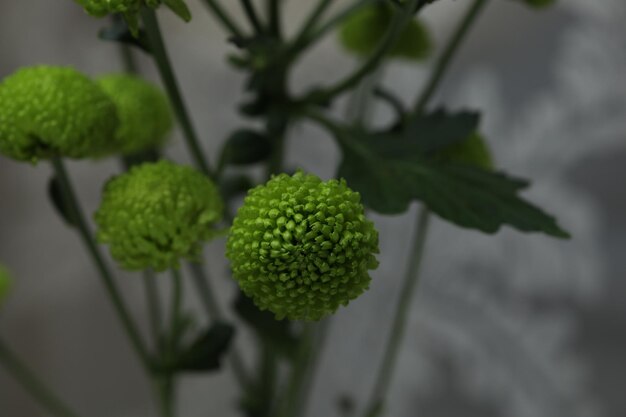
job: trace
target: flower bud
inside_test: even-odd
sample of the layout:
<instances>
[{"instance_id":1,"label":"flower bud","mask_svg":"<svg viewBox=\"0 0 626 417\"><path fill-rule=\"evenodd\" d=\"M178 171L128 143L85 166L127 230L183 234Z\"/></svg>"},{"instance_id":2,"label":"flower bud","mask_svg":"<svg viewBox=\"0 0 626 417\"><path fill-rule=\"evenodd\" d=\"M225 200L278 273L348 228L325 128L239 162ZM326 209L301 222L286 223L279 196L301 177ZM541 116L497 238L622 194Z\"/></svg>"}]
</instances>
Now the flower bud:
<instances>
[{"instance_id":1,"label":"flower bud","mask_svg":"<svg viewBox=\"0 0 626 417\"><path fill-rule=\"evenodd\" d=\"M112 144L112 151L125 155L131 155L160 146L164 143L173 126L173 119L171 109L167 97L158 87L136 76L124 74L115 74L99 78L97 81L100 86L116 105L120 123L115 133L115 139Z\"/></svg>"},{"instance_id":2,"label":"flower bud","mask_svg":"<svg viewBox=\"0 0 626 417\"><path fill-rule=\"evenodd\" d=\"M0 153L17 160L36 163L39 159L60 156L75 158L95 157L102 154L113 137L118 124L118 119L115 105L96 83L72 68L38 66L20 69L0 83Z\"/></svg>"},{"instance_id":3,"label":"flower bud","mask_svg":"<svg viewBox=\"0 0 626 417\"><path fill-rule=\"evenodd\" d=\"M198 259L201 249L201 243L213 237L218 233L214 226L222 217L223 205L218 190L211 180L191 167L182 166L166 161L162 161L155 163L147 163L134 167L128 172L109 180L105 186L101 206L95 214L95 220L98 226L97 237L100 242L109 245L111 256L126 270L139 270L150 268L159 271L178 267L181 258L192 260Z\"/></svg>"},{"instance_id":4,"label":"flower bud","mask_svg":"<svg viewBox=\"0 0 626 417\"><path fill-rule=\"evenodd\" d=\"M230 261L234 277L243 292L252 299L259 308L273 312L277 319L287 318L291 320L318 320L344 306L368 289L371 278L368 271L379 266L374 254L378 253L378 234L372 222L366 219L359 194L349 189L343 179L324 182L315 176L298 172L292 176L284 174L273 177L267 184L256 187L249 192L233 223L227 244L227 256Z\"/></svg>"}]
</instances>

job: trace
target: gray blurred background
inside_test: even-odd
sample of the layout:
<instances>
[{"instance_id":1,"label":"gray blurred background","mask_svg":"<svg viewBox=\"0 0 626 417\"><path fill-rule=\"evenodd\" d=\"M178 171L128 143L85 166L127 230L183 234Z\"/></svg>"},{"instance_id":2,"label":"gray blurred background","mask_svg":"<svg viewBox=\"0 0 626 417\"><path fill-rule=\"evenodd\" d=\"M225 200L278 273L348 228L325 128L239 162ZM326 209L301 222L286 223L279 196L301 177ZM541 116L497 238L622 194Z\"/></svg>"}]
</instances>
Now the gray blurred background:
<instances>
[{"instance_id":1,"label":"gray blurred background","mask_svg":"<svg viewBox=\"0 0 626 417\"><path fill-rule=\"evenodd\" d=\"M391 417L523 417L626 416L626 283L626 186L626 4L623 0L564 0L546 12L534 12L513 1L493 0L460 54L437 100L453 108L479 108L485 110L483 129L502 168L536 182L528 197L559 216L575 238L567 243L540 236L524 236L507 229L492 238L435 221L426 255L424 278L411 319L387 415ZM0 259L17 277L13 295L0 313L0 333L81 415L97 417L155 416L148 384L133 356L77 236L60 222L45 194L51 167L19 164L0 156ZM337 416L336 398L347 395L360 405L369 392L395 302L417 206L399 218L372 216L381 232L381 263L369 292L335 316L307 416ZM122 70L117 47L97 40L96 32L107 23L87 17L71 0L1 0L0 5L0 78L22 66L37 64L72 65L92 75ZM164 10L160 14L173 60L205 149L213 160L226 134L243 124L234 107L243 100L241 76L230 69L224 59L231 47L199 1L189 0L195 19L186 25ZM214 376L184 378L181 397L181 417L234 417L235 385L229 372ZM288 162L327 178L332 176L340 155L326 133L307 124L292 128ZM295 91L340 77L355 65L330 37L301 63L291 82ZM92 212L98 206L101 183L120 169L115 161L70 163L71 171L86 210ZM47 415L0 369L0 416L5 417L37 417ZM385 83L408 101L414 97L428 72L428 67L396 63L387 67ZM424 13L436 43L441 46L468 0L442 0ZM233 284L224 280L223 240L207 247L208 264L220 288L221 300L226 307L232 298ZM123 274L121 284L134 312L143 325L146 319L139 278ZM313 1L288 0L288 28L294 28ZM189 160L177 134L167 154L182 163ZM151 62L141 56L142 72L157 81ZM244 334L237 342L249 353L250 337ZM386 109L376 109L376 120L387 118ZM238 1L225 1L239 17ZM189 308L197 308L197 301L191 293Z\"/></svg>"}]
</instances>

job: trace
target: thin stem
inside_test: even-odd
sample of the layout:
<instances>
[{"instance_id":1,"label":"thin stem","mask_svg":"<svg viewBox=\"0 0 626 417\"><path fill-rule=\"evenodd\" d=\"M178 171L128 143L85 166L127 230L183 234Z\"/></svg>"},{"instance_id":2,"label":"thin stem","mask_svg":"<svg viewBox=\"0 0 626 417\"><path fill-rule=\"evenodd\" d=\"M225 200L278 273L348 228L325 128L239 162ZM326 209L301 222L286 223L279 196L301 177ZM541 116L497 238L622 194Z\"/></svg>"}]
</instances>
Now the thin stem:
<instances>
[{"instance_id":1,"label":"thin stem","mask_svg":"<svg viewBox=\"0 0 626 417\"><path fill-rule=\"evenodd\" d=\"M467 10L446 46L442 54L435 65L434 69L426 85L427 86L417 100L415 106L416 113L422 113L441 83L455 55L469 31L486 5L489 0L474 0Z\"/></svg>"},{"instance_id":2,"label":"thin stem","mask_svg":"<svg viewBox=\"0 0 626 417\"><path fill-rule=\"evenodd\" d=\"M281 417L301 417L297 414L299 405L302 397L303 389L311 360L311 356L313 348L314 334L314 324L306 323L303 330L295 362L293 363L291 373L287 385L287 389L279 405L278 414Z\"/></svg>"},{"instance_id":3,"label":"thin stem","mask_svg":"<svg viewBox=\"0 0 626 417\"><path fill-rule=\"evenodd\" d=\"M294 416L300 416L305 415L313 384L316 374L317 366L327 339L328 332L332 318L326 318L325 320L317 324L316 327L314 345L309 360L308 369L302 383L301 393L294 407Z\"/></svg>"},{"instance_id":4,"label":"thin stem","mask_svg":"<svg viewBox=\"0 0 626 417\"><path fill-rule=\"evenodd\" d=\"M119 49L121 57L123 63L124 71L128 73L134 74L138 72L137 64L132 50L130 46L121 43Z\"/></svg>"},{"instance_id":5,"label":"thin stem","mask_svg":"<svg viewBox=\"0 0 626 417\"><path fill-rule=\"evenodd\" d=\"M332 3L333 0L320 0L312 12L308 17L299 33L295 38L294 45L299 45L305 42L307 38Z\"/></svg>"},{"instance_id":6,"label":"thin stem","mask_svg":"<svg viewBox=\"0 0 626 417\"><path fill-rule=\"evenodd\" d=\"M47 411L51 414L57 417L78 417L78 414L73 411L35 375L35 373L26 366L23 361L0 340L0 363L31 396Z\"/></svg>"},{"instance_id":7,"label":"thin stem","mask_svg":"<svg viewBox=\"0 0 626 417\"><path fill-rule=\"evenodd\" d=\"M237 38L244 38L244 33L238 26L217 0L204 0L204 2L212 13L227 31Z\"/></svg>"},{"instance_id":8,"label":"thin stem","mask_svg":"<svg viewBox=\"0 0 626 417\"><path fill-rule=\"evenodd\" d=\"M280 8L281 4L281 0L267 0L268 10L268 29L270 34L278 38L282 38L281 19L281 10Z\"/></svg>"},{"instance_id":9,"label":"thin stem","mask_svg":"<svg viewBox=\"0 0 626 417\"><path fill-rule=\"evenodd\" d=\"M199 140L188 113L166 49L157 18L154 10L148 7L141 7L141 15L149 41L152 49L152 53L173 108L183 131L188 148L197 167L208 176L212 178L212 172L199 144Z\"/></svg>"},{"instance_id":10,"label":"thin stem","mask_svg":"<svg viewBox=\"0 0 626 417\"><path fill-rule=\"evenodd\" d=\"M191 263L190 268L192 275L193 281L202 304L210 318L214 321L224 320L225 316L218 302L206 271L202 265ZM229 358L235 376L241 386L247 389L249 385L249 380L243 362L242 356L235 346L230 349Z\"/></svg>"},{"instance_id":11,"label":"thin stem","mask_svg":"<svg viewBox=\"0 0 626 417\"><path fill-rule=\"evenodd\" d=\"M393 47L404 29L413 18L413 11L420 5L420 0L409 0L402 9L397 10L386 34L375 50L363 63L357 70L335 86L328 89L323 93L319 101L325 101L330 100L351 89L357 85L381 63L389 50Z\"/></svg>"},{"instance_id":12,"label":"thin stem","mask_svg":"<svg viewBox=\"0 0 626 417\"><path fill-rule=\"evenodd\" d=\"M136 353L141 360L147 371L151 370L151 359L142 341L136 325L131 316L127 308L122 296L108 267L93 237L73 189L68 173L62 160L58 157L53 157L52 163L56 176L62 188L67 205L72 217L75 221L80 235L90 255L98 270L104 285L127 335Z\"/></svg>"},{"instance_id":13,"label":"thin stem","mask_svg":"<svg viewBox=\"0 0 626 417\"><path fill-rule=\"evenodd\" d=\"M155 281L156 277L152 270L147 270L143 272L144 286L148 309L148 313L152 338L156 347L160 351L162 351L162 327L163 319L162 321L161 303L159 291L157 284Z\"/></svg>"},{"instance_id":14,"label":"thin stem","mask_svg":"<svg viewBox=\"0 0 626 417\"><path fill-rule=\"evenodd\" d=\"M429 212L426 208L422 208L419 212L406 274L395 314L389 339L388 339L383 358L375 381L375 385L364 415L368 417L380 416L396 365L399 350L405 331L408 312L412 302L418 282L421 263L423 257L426 239L428 234Z\"/></svg>"},{"instance_id":15,"label":"thin stem","mask_svg":"<svg viewBox=\"0 0 626 417\"><path fill-rule=\"evenodd\" d=\"M264 30L258 15L254 6L251 0L241 0L241 3L244 10L248 19L252 25L256 33L259 34L263 32Z\"/></svg>"},{"instance_id":16,"label":"thin stem","mask_svg":"<svg viewBox=\"0 0 626 417\"><path fill-rule=\"evenodd\" d=\"M171 270L172 282L172 298L170 316L169 348L168 348L171 355L175 355L178 348L179 334L179 326L181 317L182 307L183 288L181 275L178 270L173 269Z\"/></svg>"}]
</instances>

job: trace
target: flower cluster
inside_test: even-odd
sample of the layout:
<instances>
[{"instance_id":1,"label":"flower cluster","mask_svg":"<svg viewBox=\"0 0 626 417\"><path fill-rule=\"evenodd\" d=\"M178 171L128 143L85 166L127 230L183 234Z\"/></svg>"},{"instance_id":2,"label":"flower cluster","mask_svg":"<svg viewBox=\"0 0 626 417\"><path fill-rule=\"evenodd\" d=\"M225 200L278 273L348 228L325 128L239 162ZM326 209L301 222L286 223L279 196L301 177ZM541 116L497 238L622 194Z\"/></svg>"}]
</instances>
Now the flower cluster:
<instances>
[{"instance_id":1,"label":"flower cluster","mask_svg":"<svg viewBox=\"0 0 626 417\"><path fill-rule=\"evenodd\" d=\"M118 124L118 117L114 103L97 84L81 73L71 68L43 66L23 68L5 79L0 85L0 152L14 159L36 163L40 159L58 155L76 158L92 157L102 154L106 149Z\"/></svg>"},{"instance_id":2,"label":"flower cluster","mask_svg":"<svg viewBox=\"0 0 626 417\"><path fill-rule=\"evenodd\" d=\"M162 161L155 163L148 163L134 167L129 172L111 179L104 187L102 204L94 216L98 227L97 237L100 242L109 245L112 256L124 268L130 270L139 270L151 268L157 271L178 267L181 258L195 260L199 257L201 248L200 243L213 237L218 233L214 226L222 217L223 205L217 187L203 174L190 167L182 166L166 161Z\"/></svg>"},{"instance_id":3,"label":"flower cluster","mask_svg":"<svg viewBox=\"0 0 626 417\"><path fill-rule=\"evenodd\" d=\"M0 153L14 159L33 163L56 156L74 158L91 158L114 154L128 155L161 145L172 128L173 119L167 98L157 87L135 76L127 75L112 75L103 77L96 82L74 69L65 67L37 66L20 69L0 83Z\"/></svg>"},{"instance_id":4,"label":"flower cluster","mask_svg":"<svg viewBox=\"0 0 626 417\"><path fill-rule=\"evenodd\" d=\"M115 133L114 147L117 152L126 155L131 155L162 144L173 127L173 119L171 109L167 98L159 88L137 76L122 74L114 74L102 77L97 80L98 84L111 99L117 107L120 123Z\"/></svg>"},{"instance_id":5,"label":"flower cluster","mask_svg":"<svg viewBox=\"0 0 626 417\"><path fill-rule=\"evenodd\" d=\"M360 295L368 288L371 279L368 271L377 267L378 263L374 255L378 252L378 234L372 222L366 219L359 194L349 189L344 181L332 180L324 182L315 176L299 172L292 176L284 174L273 177L267 184L251 189L234 221L227 244L227 256L231 263L233 275L243 292L251 298L260 309L273 311L278 319L287 318L291 320L319 320Z\"/></svg>"},{"instance_id":6,"label":"flower cluster","mask_svg":"<svg viewBox=\"0 0 626 417\"><path fill-rule=\"evenodd\" d=\"M163 3L185 21L191 20L191 13L183 0L74 0L84 8L87 13L95 17L103 17L110 14L122 14L127 23L129 28L134 35L138 35L139 21L139 16L141 8L145 6L150 8L155 9Z\"/></svg>"}]
</instances>

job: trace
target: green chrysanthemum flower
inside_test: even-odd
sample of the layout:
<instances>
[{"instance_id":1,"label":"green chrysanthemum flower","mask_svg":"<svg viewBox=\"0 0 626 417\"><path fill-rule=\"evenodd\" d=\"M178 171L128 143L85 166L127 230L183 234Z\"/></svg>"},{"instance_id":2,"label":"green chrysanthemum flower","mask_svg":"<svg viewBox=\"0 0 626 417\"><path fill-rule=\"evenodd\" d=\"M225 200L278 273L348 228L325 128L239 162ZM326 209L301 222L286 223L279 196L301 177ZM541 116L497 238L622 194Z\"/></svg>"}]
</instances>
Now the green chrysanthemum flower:
<instances>
[{"instance_id":1,"label":"green chrysanthemum flower","mask_svg":"<svg viewBox=\"0 0 626 417\"><path fill-rule=\"evenodd\" d=\"M494 166L493 158L490 150L484 138L479 133L475 133L466 139L448 147L439 152L438 157L443 160L463 163L488 170L493 170Z\"/></svg>"},{"instance_id":2,"label":"green chrysanthemum flower","mask_svg":"<svg viewBox=\"0 0 626 417\"><path fill-rule=\"evenodd\" d=\"M36 162L40 159L56 155L74 158L94 157L102 154L113 136L118 124L118 119L115 105L96 83L72 68L38 66L21 69L5 79L0 85L0 152L16 160Z\"/></svg>"},{"instance_id":3,"label":"green chrysanthemum flower","mask_svg":"<svg viewBox=\"0 0 626 417\"><path fill-rule=\"evenodd\" d=\"M9 291L11 285L11 281L10 276L7 270L1 265L0 266L0 304L3 302L7 295Z\"/></svg>"},{"instance_id":4,"label":"green chrysanthemum flower","mask_svg":"<svg viewBox=\"0 0 626 417\"><path fill-rule=\"evenodd\" d=\"M344 22L339 33L340 40L345 49L358 56L368 56L372 54L389 29L393 21L395 11L393 7L387 4L380 2L364 8ZM427 58L430 54L432 48L429 33L423 24L417 20L412 20L400 35L396 44L389 52L390 57L412 60L419 60Z\"/></svg>"},{"instance_id":5,"label":"green chrysanthemum flower","mask_svg":"<svg viewBox=\"0 0 626 417\"><path fill-rule=\"evenodd\" d=\"M74 0L83 7L88 14L97 17L103 17L109 14L119 13L123 15L127 23L129 28L134 35L138 35L139 21L139 13L142 6L146 6L155 9L162 4L164 4L185 21L191 20L191 13L183 0Z\"/></svg>"},{"instance_id":6,"label":"green chrysanthemum flower","mask_svg":"<svg viewBox=\"0 0 626 417\"><path fill-rule=\"evenodd\" d=\"M222 218L223 205L217 187L206 176L190 167L177 165L167 161L162 161L155 163L148 163L134 167L129 172L111 179L105 186L101 205L95 215L95 219L98 226L98 241L109 245L112 256L124 268L130 270L139 270L151 268L157 271L178 267L180 258L195 260L199 257L202 242L214 237L218 233L213 226Z\"/></svg>"},{"instance_id":7,"label":"green chrysanthemum flower","mask_svg":"<svg viewBox=\"0 0 626 417\"><path fill-rule=\"evenodd\" d=\"M172 128L173 124L173 119L168 99L158 87L136 76L124 74L107 75L99 79L98 83L114 102L117 108L120 123L115 135L114 151L126 155L131 155L163 144Z\"/></svg>"},{"instance_id":8,"label":"green chrysanthemum flower","mask_svg":"<svg viewBox=\"0 0 626 417\"><path fill-rule=\"evenodd\" d=\"M292 176L284 174L273 177L267 184L251 189L238 213L231 228L227 246L227 256L231 263L233 274L243 292L251 298L260 309L273 311L278 319L287 318L293 320L317 320L336 311L340 305L346 305L365 291L371 280L368 271L378 266L374 253L378 253L378 235L372 222L366 219L359 194L349 189L344 180L323 182L318 177L299 172Z\"/></svg>"}]
</instances>

